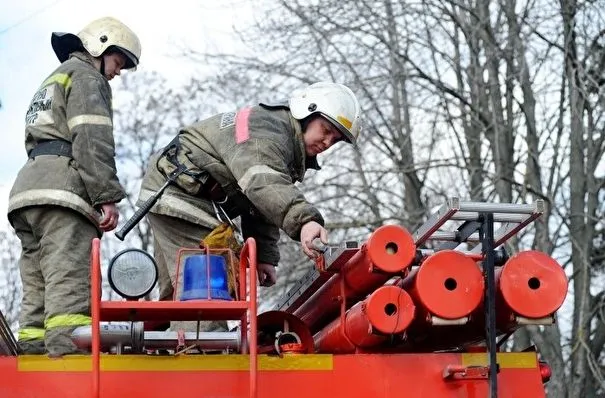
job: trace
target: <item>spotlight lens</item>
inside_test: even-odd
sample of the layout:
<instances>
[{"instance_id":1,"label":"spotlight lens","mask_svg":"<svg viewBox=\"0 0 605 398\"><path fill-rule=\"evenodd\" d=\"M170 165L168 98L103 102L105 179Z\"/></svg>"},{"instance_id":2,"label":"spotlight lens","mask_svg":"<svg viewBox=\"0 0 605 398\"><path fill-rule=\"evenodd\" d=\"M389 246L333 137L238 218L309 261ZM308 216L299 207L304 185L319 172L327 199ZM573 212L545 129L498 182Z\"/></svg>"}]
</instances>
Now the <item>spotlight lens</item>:
<instances>
[{"instance_id":1,"label":"spotlight lens","mask_svg":"<svg viewBox=\"0 0 605 398\"><path fill-rule=\"evenodd\" d=\"M143 297L151 291L156 284L158 275L157 266L153 258L147 253L138 249L127 249L115 255L109 264L108 273L108 277L110 285L119 295L127 299L138 299Z\"/></svg>"}]
</instances>

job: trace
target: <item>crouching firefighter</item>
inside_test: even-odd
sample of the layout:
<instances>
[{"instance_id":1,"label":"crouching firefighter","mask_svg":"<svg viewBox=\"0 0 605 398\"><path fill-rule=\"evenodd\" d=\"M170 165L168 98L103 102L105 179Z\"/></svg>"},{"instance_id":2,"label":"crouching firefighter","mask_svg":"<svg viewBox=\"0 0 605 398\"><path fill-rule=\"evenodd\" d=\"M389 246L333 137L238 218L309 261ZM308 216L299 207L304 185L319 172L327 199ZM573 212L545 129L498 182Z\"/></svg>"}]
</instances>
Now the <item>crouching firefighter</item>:
<instances>
[{"instance_id":1,"label":"crouching firefighter","mask_svg":"<svg viewBox=\"0 0 605 398\"><path fill-rule=\"evenodd\" d=\"M52 33L51 43L61 65L46 78L35 94L26 113L25 142L28 159L20 171L10 193L8 217L23 247L19 265L23 287L18 337L21 353L58 356L80 352L69 337L76 327L90 324L90 256L92 239L116 227L119 215L115 204L126 196L116 174L111 102L112 94L108 81L125 69L132 69L138 65L141 52L140 40L130 29L118 20L108 17L93 21L76 35L68 33Z\"/></svg>"},{"instance_id":2,"label":"crouching firefighter","mask_svg":"<svg viewBox=\"0 0 605 398\"><path fill-rule=\"evenodd\" d=\"M342 141L354 144L360 131L360 108L357 98L347 86L331 82L320 82L311 85L282 103L273 105L263 103L233 112L219 114L182 129L169 147L153 158L143 180L138 205L142 205L164 187L164 193L150 210L148 220L154 235L154 253L160 271L159 284L161 301L173 298L178 248L198 248L200 242L224 221L239 216L243 238L254 237L257 243L258 277L261 286L270 286L276 283L276 267L280 258L277 244L280 229L293 239L301 241L302 249L311 259L319 255L312 247L312 239L319 238L327 244L327 231L323 228L324 221L318 209L307 201L294 182L303 180L307 168L319 169L316 156L338 142ZM179 167L188 171L179 174L174 183L166 185L167 178L174 176Z\"/></svg>"}]
</instances>

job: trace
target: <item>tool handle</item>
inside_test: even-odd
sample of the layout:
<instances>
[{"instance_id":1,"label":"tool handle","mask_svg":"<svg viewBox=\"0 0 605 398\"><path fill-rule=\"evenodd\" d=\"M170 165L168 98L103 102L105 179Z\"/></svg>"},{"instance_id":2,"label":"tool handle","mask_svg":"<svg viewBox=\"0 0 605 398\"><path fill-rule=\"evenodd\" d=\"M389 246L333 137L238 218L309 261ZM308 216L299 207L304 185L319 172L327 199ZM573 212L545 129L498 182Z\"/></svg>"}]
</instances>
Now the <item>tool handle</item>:
<instances>
[{"instance_id":1,"label":"tool handle","mask_svg":"<svg viewBox=\"0 0 605 398\"><path fill-rule=\"evenodd\" d=\"M155 204L171 181L167 181L157 192L144 202L142 206L138 209L135 212L126 222L120 230L115 233L115 235L119 240L123 241L125 237L141 220L151 209Z\"/></svg>"},{"instance_id":2,"label":"tool handle","mask_svg":"<svg viewBox=\"0 0 605 398\"><path fill-rule=\"evenodd\" d=\"M320 238L314 238L311 245L313 249L321 253L325 253L328 249L328 246L321 241Z\"/></svg>"}]
</instances>

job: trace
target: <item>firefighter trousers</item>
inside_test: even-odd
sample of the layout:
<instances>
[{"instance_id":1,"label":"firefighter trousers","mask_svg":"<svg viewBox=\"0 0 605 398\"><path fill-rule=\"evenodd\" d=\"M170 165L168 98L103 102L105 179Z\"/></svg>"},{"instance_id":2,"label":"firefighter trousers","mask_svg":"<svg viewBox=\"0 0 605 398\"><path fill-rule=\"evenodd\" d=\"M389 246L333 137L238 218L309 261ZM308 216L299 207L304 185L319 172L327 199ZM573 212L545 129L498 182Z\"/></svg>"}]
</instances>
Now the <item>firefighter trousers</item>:
<instances>
[{"instance_id":1,"label":"firefighter trousers","mask_svg":"<svg viewBox=\"0 0 605 398\"><path fill-rule=\"evenodd\" d=\"M44 340L46 351L52 356L57 356L81 352L71 340L71 333L76 327L90 324L90 256L92 239L99 236L97 228L88 220L74 210L57 206L35 206L16 211L10 215L12 225L22 245L22 253L19 261L19 265L23 288L23 296L19 321L19 339L25 347Z\"/></svg>"}]
</instances>

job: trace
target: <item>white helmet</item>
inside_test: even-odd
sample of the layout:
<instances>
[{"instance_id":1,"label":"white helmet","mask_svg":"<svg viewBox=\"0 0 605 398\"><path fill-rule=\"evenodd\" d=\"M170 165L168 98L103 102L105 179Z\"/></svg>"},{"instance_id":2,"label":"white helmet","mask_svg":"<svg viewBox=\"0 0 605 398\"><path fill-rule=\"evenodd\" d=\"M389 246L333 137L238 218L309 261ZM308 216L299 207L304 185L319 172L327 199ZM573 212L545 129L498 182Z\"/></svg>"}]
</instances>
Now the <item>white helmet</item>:
<instances>
[{"instance_id":1,"label":"white helmet","mask_svg":"<svg viewBox=\"0 0 605 398\"><path fill-rule=\"evenodd\" d=\"M53 32L51 38L52 47L61 63L68 59L71 52L84 49L90 53L93 57L99 57L108 50L116 50L125 55L127 61L124 69L135 69L139 62L141 51L140 41L134 32L121 22L114 18L110 17L103 17L92 22L76 35L69 33Z\"/></svg>"},{"instance_id":2,"label":"white helmet","mask_svg":"<svg viewBox=\"0 0 605 398\"><path fill-rule=\"evenodd\" d=\"M293 95L289 100L289 104L290 110L294 118L301 120L313 114L319 114L327 119L338 128L348 142L355 143L361 129L360 112L360 105L354 93L347 87L341 84L330 82L318 82L309 86L299 94Z\"/></svg>"}]
</instances>

